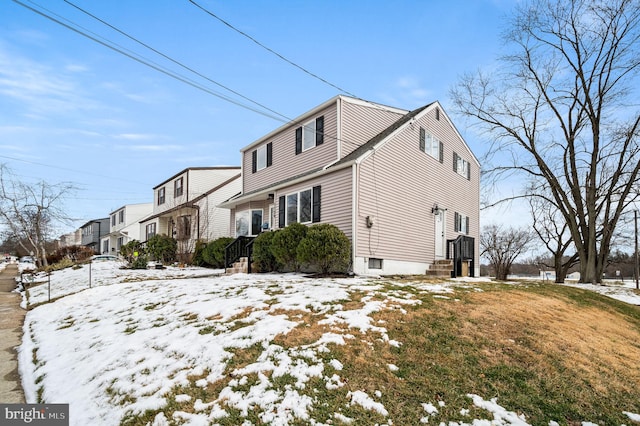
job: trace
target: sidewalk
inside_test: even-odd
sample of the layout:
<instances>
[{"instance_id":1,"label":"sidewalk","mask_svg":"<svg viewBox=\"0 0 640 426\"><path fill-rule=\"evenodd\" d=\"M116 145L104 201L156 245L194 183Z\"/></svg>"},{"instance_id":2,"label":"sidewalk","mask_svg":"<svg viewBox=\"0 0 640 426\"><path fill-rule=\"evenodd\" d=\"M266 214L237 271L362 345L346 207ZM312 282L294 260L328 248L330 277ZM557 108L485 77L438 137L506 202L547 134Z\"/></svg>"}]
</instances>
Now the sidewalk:
<instances>
[{"instance_id":1,"label":"sidewalk","mask_svg":"<svg viewBox=\"0 0 640 426\"><path fill-rule=\"evenodd\" d=\"M25 403L24 396L18 371L17 354L15 348L21 344L22 328L26 311L20 308L21 296L17 293L11 293L16 285L15 277L18 273L17 265L11 264L0 272L0 403Z\"/></svg>"}]
</instances>

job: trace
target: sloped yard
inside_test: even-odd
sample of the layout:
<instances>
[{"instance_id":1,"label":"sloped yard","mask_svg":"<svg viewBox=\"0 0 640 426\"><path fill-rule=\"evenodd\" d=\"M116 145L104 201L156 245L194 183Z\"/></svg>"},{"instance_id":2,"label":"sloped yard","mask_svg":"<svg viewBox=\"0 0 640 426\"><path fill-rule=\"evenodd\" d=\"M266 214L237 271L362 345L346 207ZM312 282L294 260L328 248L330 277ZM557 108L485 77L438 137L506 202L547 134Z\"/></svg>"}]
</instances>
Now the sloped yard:
<instances>
[{"instance_id":1,"label":"sloped yard","mask_svg":"<svg viewBox=\"0 0 640 426\"><path fill-rule=\"evenodd\" d=\"M129 277L113 264L97 269L101 285L88 288L84 281L76 283L81 291L35 308L28 312L19 360L28 402L70 403L71 424L118 425L218 424L222 425L439 424L551 425L555 424L632 424L640 421L640 367L640 308L580 289L534 283L501 285L485 282L430 282L417 280L311 279L298 275L238 275L227 277L202 277L203 269L140 272ZM73 293L74 275L86 277L86 271L65 272L66 293ZM36 302L39 290L31 289L31 303Z\"/></svg>"}]
</instances>

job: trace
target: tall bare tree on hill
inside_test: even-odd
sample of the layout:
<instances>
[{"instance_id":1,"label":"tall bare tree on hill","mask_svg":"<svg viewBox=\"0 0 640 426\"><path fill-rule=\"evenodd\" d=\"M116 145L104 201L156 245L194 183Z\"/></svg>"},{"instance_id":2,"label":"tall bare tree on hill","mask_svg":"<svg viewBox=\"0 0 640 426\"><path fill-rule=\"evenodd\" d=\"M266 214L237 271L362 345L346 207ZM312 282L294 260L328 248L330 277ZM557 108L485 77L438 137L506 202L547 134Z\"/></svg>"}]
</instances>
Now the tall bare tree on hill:
<instances>
[{"instance_id":1,"label":"tall bare tree on hill","mask_svg":"<svg viewBox=\"0 0 640 426\"><path fill-rule=\"evenodd\" d=\"M5 164L0 164L0 222L5 225L6 229L11 236L15 238L26 252L33 252L39 265L47 267L46 248L46 243L53 238L52 234L57 224L71 223L71 219L66 214L63 208L64 198L71 195L75 190L75 186L67 183L59 184L51 184L44 181L40 181L34 184L27 184L17 179Z\"/></svg>"},{"instance_id":2,"label":"tall bare tree on hill","mask_svg":"<svg viewBox=\"0 0 640 426\"><path fill-rule=\"evenodd\" d=\"M550 191L549 199L558 209L567 226L579 258L582 282L600 282L616 226L626 208L637 198L640 167L639 128L640 114L632 92L639 87L638 74L640 66L640 0L531 0L517 8L505 39L513 48L501 61L502 67L488 75L482 72L464 75L450 93L459 112L477 123L493 140L490 150L492 157L487 159L487 175L497 179L517 175L545 182Z\"/></svg>"}]
</instances>

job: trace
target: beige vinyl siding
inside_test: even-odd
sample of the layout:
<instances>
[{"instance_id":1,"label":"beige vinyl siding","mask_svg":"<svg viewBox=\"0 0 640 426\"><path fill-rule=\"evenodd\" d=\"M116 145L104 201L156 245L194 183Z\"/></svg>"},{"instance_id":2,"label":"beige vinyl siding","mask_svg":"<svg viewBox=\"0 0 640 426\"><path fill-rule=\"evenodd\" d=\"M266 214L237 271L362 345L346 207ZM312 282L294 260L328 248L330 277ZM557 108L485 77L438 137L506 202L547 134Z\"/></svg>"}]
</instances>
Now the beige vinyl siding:
<instances>
[{"instance_id":1,"label":"beige vinyl siding","mask_svg":"<svg viewBox=\"0 0 640 426\"><path fill-rule=\"evenodd\" d=\"M278 190L275 196L274 202L275 206L274 210L275 214L274 229L277 229L279 225L278 221L279 197L312 188L319 185L321 186L321 221L318 223L330 223L336 226L346 234L351 239L352 232L352 168L348 167L329 174Z\"/></svg>"},{"instance_id":2,"label":"beige vinyl siding","mask_svg":"<svg viewBox=\"0 0 640 426\"><path fill-rule=\"evenodd\" d=\"M446 210L446 239L455 239L459 234L454 231L454 213L458 212L470 217L470 235L476 239L476 265L478 265L479 201L479 172L477 162L441 112L439 121L435 119L435 110L431 110L412 125L407 125L402 132L361 163L358 173L360 191L356 221L357 225L357 239L356 256L419 262L432 262L435 257L434 215L430 212L435 203ZM421 125L444 143L443 163L419 150L419 130ZM453 171L453 155L454 151L471 163L471 181ZM366 228L366 216L374 216L374 227Z\"/></svg>"},{"instance_id":3,"label":"beige vinyl siding","mask_svg":"<svg viewBox=\"0 0 640 426\"><path fill-rule=\"evenodd\" d=\"M373 105L350 102L346 100L341 103L341 151L340 156L343 158L359 146L365 143L395 122L402 117L403 114L385 109L377 105Z\"/></svg>"},{"instance_id":4,"label":"beige vinyl siding","mask_svg":"<svg viewBox=\"0 0 640 426\"><path fill-rule=\"evenodd\" d=\"M268 186L288 178L328 164L337 159L336 154L337 150L336 146L337 122L336 104L334 103L303 122L292 125L284 129L259 145L242 152L243 184L243 192L245 193ZM306 122L324 115L324 139L323 144L309 149L296 155L295 144L295 130ZM272 165L252 174L252 152L261 146L270 142L272 143Z\"/></svg>"},{"instance_id":5,"label":"beige vinyl siding","mask_svg":"<svg viewBox=\"0 0 640 426\"><path fill-rule=\"evenodd\" d=\"M274 204L274 202L267 200L262 201L253 201L241 204L232 209L230 213L230 221L231 237L237 237L236 232L236 225L235 221L236 217L236 213L249 210L263 210L263 224L266 220L269 212L269 205Z\"/></svg>"}]
</instances>

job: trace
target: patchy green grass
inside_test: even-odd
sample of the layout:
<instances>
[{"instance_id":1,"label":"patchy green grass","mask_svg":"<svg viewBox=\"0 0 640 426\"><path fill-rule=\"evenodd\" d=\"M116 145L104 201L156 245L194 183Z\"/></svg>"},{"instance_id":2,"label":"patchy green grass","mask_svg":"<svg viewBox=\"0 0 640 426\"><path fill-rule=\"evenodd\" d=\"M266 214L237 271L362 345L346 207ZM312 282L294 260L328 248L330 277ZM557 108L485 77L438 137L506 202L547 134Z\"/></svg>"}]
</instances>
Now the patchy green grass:
<instances>
[{"instance_id":1,"label":"patchy green grass","mask_svg":"<svg viewBox=\"0 0 640 426\"><path fill-rule=\"evenodd\" d=\"M310 415L316 422L342 424L336 414L352 419L355 425L383 424L391 419L395 425L417 425L425 414L422 403L433 403L439 411L429 418L429 424L456 422L470 423L474 419L492 419L489 413L473 405L467 394L476 394L487 400L494 398L506 409L526 416L527 423L547 426L551 420L571 426L587 421L605 425L632 424L622 411L640 413L640 367L640 308L576 288L529 282L516 284L490 283L455 288L452 293L434 294L423 289L416 277L382 283L382 290L374 292L353 291L350 298L340 301L341 310L361 309L368 300L385 300L388 296L416 299L419 303L402 305L402 309L385 309L371 314L372 323L386 327L388 338L401 342L399 346L390 345L379 332L362 333L358 330L321 324L326 314L309 310L272 311L273 315L285 315L300 324L287 334L277 336L271 343L292 351L310 345L327 332L349 333L355 336L343 345L329 344L329 352L315 353L325 366L321 377L313 377L301 388L296 387L297 379L290 374L275 376L267 370L270 389L283 393L292 388L314 401ZM123 418L122 425L145 425L151 423L159 412L163 412L171 424L182 424L172 416L177 412L194 413L194 401L217 402L228 414L215 422L221 425L238 425L248 421L255 425L263 425L259 410L253 407L244 415L240 410L228 407L219 394L234 381L234 390L247 392L260 381L256 373L248 373L240 383L234 372L256 362L266 349L261 342L246 348L229 349L230 355L221 379L200 387L195 383L209 374L189 378L189 385L174 388L167 396L167 405L161 409ZM386 418L378 413L350 403L349 392L363 391L384 405L389 414ZM230 328L249 325L244 320L251 312L245 310L225 323ZM335 374L340 377L340 384L332 388L327 387L327 378ZM200 329L200 334L214 332L215 327L208 325ZM309 421L295 418L290 425L307 425ZM111 395L117 402L127 403L125 395ZM343 369L333 368L330 360L339 360Z\"/></svg>"}]
</instances>

